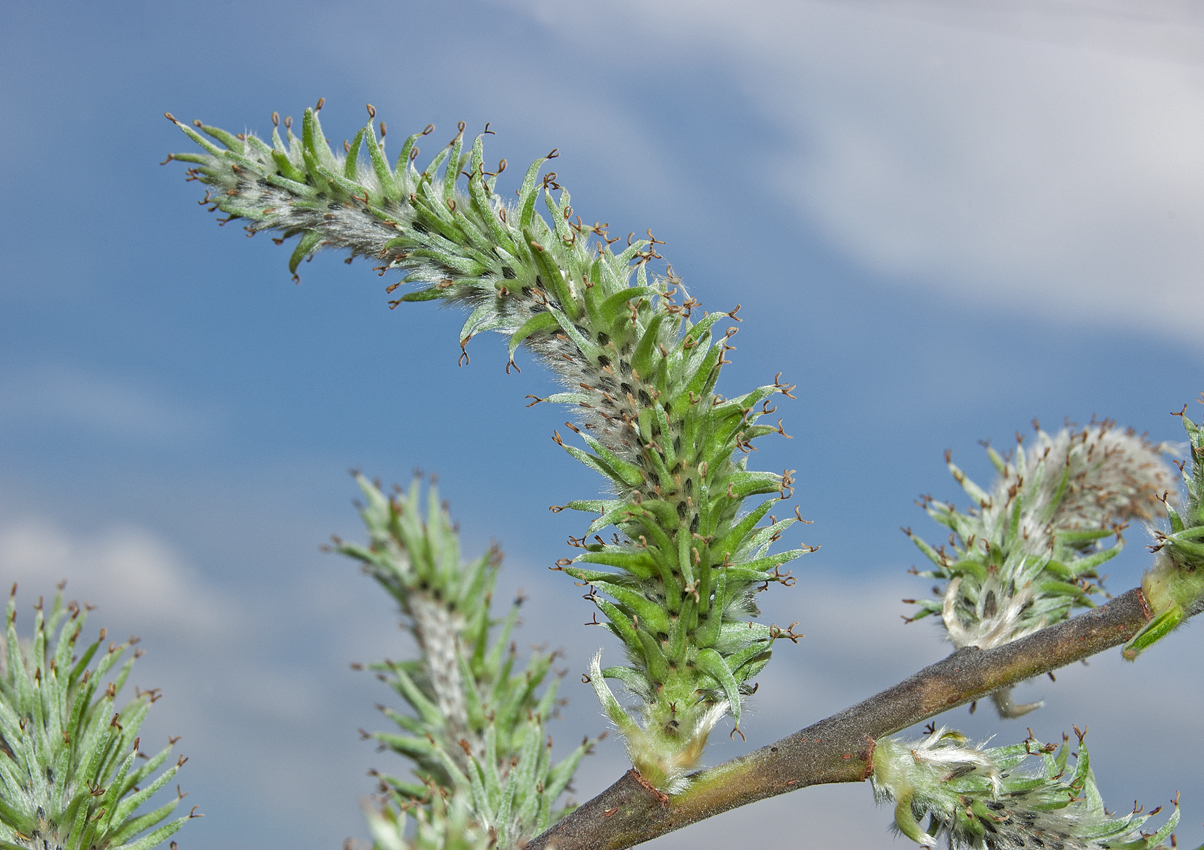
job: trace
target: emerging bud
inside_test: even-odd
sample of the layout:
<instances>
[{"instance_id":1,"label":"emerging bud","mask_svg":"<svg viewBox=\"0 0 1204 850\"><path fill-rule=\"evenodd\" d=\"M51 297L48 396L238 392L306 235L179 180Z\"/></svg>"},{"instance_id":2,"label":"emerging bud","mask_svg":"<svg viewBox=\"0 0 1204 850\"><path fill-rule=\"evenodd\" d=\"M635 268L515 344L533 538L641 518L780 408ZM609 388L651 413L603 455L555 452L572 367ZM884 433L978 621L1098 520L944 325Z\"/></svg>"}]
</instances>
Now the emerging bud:
<instances>
[{"instance_id":1,"label":"emerging bud","mask_svg":"<svg viewBox=\"0 0 1204 850\"><path fill-rule=\"evenodd\" d=\"M1154 565L1143 577L1142 588L1153 615L1145 627L1127 643L1122 652L1126 659L1133 660L1143 651L1176 628L1186 618L1204 610L1204 428L1195 424L1186 415L1186 406L1180 414L1188 434L1190 457L1182 466L1185 495L1178 507L1168 501L1167 506L1170 532L1154 531L1156 542L1150 549L1157 553Z\"/></svg>"},{"instance_id":2,"label":"emerging bud","mask_svg":"<svg viewBox=\"0 0 1204 850\"><path fill-rule=\"evenodd\" d=\"M1089 754L1080 734L1074 772L1067 777L1068 747L1065 738L1060 748L1030 740L1012 746L986 749L969 744L962 734L940 727L918 741L906 742L894 737L878 741L874 750L872 782L878 802L896 801L894 828L923 847L947 846L953 850L1018 850L1022 848L1055 848L1071 850L1118 848L1145 850L1156 847L1175 830L1179 817L1177 802L1167 822L1155 833L1144 835L1139 828L1158 810L1145 814L1134 813L1118 817L1106 811L1089 764ZM1017 768L1030 759L1039 759L1040 770L1028 771Z\"/></svg>"}]
</instances>

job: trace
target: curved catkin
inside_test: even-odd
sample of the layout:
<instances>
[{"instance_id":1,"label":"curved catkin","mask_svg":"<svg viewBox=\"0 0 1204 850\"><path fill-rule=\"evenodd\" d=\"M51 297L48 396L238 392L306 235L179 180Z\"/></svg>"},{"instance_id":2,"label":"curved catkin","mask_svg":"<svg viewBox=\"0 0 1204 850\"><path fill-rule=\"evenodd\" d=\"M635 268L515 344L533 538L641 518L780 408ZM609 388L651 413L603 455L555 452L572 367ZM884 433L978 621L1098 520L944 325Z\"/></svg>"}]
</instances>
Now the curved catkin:
<instances>
[{"instance_id":1,"label":"curved catkin","mask_svg":"<svg viewBox=\"0 0 1204 850\"><path fill-rule=\"evenodd\" d=\"M937 613L953 646L987 649L1008 643L1068 617L1075 606L1091 607L1103 595L1098 568L1121 550L1121 530L1131 521L1148 521L1163 511L1162 498L1175 482L1164 456L1170 449L1105 420L1082 427L1066 427L1052 436L1038 427L1031 440L1020 440L1008 459L988 446L988 453L1000 476L988 490L975 484L946 456L951 473L974 502L966 512L928 499L923 505L934 520L952 531L947 544L936 549L907 531L936 568L918 574L939 580L932 599L917 600L920 610L914 619ZM1016 704L1007 688L992 696L1001 717L1017 718L1039 707L1041 703ZM1104 546L1106 538L1114 538L1114 545Z\"/></svg>"},{"instance_id":2,"label":"curved catkin","mask_svg":"<svg viewBox=\"0 0 1204 850\"><path fill-rule=\"evenodd\" d=\"M1163 456L1169 449L1105 421L1082 428L1066 428L1052 436L1038 429L1030 445L1020 444L1007 460L987 447L1000 476L989 489L980 488L949 460L951 473L975 502L966 512L929 500L924 503L930 516L954 532L948 546L936 550L912 534L913 539L938 568L922 575L948 580L939 601L920 600L921 614L940 613L954 645L993 648L1064 618L1075 604L1086 604L1102 590L1088 580L1098 578L1096 568L1119 551L1121 540L1117 533L1129 521L1150 519L1162 510L1161 498L1175 481ZM1116 536L1116 545L1106 549L1101 542Z\"/></svg>"},{"instance_id":3,"label":"curved catkin","mask_svg":"<svg viewBox=\"0 0 1204 850\"><path fill-rule=\"evenodd\" d=\"M791 386L778 380L728 398L715 392L736 328L717 334L717 325L740 322L736 313L705 313L668 266L659 275L649 269L662 258L656 238L613 238L605 225L584 223L554 173L542 171L556 150L527 169L512 205L495 193L498 170L485 167L482 135L467 145L463 129L419 171L417 143L430 129L405 139L395 160L388 159L372 120L337 154L326 141L316 110L305 110L299 138L288 121L266 141L197 123L197 129L175 122L203 150L174 158L193 164L188 176L211 187L206 200L254 233L266 230L297 239L289 270L322 248L370 259L382 275L402 274L386 288L409 287L389 304L432 300L468 311L459 335L465 363L469 341L479 332L500 332L509 338L509 370L521 345L554 374L564 390L538 402L564 403L571 410L573 439L553 435L567 453L604 476L607 498L572 501L564 506L596 515L582 536L569 541L581 554L556 566L591 587L590 597L622 646L627 664L599 669L600 678L622 683L632 705L603 698L609 718L626 733L633 763L656 788L678 788L698 762L710 731L729 712L738 725L743 704L778 638L799 641L795 630L756 623L755 593L774 583L794 583L784 566L813 547L770 551L800 516L779 519L768 513L775 502L792 497L793 472L754 472L746 467L756 439L785 430L759 420L775 411L773 398L791 395ZM746 499L769 497L748 511Z\"/></svg>"},{"instance_id":4,"label":"curved catkin","mask_svg":"<svg viewBox=\"0 0 1204 850\"><path fill-rule=\"evenodd\" d=\"M749 470L755 440L784 430L763 420L793 388L779 379L729 397L717 391L740 310L707 314L662 259L657 238L612 238L606 225L584 223L543 157L527 169L512 203L495 191L506 162L486 168L482 134L467 144L463 126L420 170L418 144L433 128L406 138L396 158L385 155L384 124L370 122L337 154L322 133L319 103L302 118L299 138L287 118L268 140L174 121L202 150L174 157L192 164L187 176L210 187L203 202L281 243L294 238L290 272L323 248L370 260L385 279L390 308L418 300L458 306L468 314L458 336L465 365L473 336L491 330L508 338L508 373L520 346L552 372L563 390L533 403L565 404L570 420L552 437L568 454L601 475L607 496L552 507L590 513L592 521L553 568L572 576L623 653L622 663L603 668L600 649L582 676L621 735L635 770L582 810L582 821L543 838L625 843L724 809L747 792L762 796L814 781L871 777L877 798L894 802L894 827L923 846L991 850L1151 850L1175 829L1178 809L1156 833L1140 832L1151 812L1117 816L1104 808L1081 732L1073 766L1067 736L1060 747L1028 741L990 749L942 727L913 742L888 736L937 704L903 692L965 669L961 655L818 725L825 730L800 751L797 736L714 771L695 772L712 731L730 714L738 734L748 698L778 639L801 640L794 628L758 623L757 593L794 582L785 566L814 547L777 547L801 513L778 520L773 506L793 496L793 471ZM377 774L381 798L367 808L374 843L385 850L509 850L523 845L565 810L553 810L591 740L554 764L546 725L557 707L552 655L536 650L520 671L514 641L518 601L502 623L490 618L498 552L462 562L456 533L432 486L423 511L419 483L389 496L359 476L369 544L335 543L395 597L421 658L370 665L407 703L407 712L378 706L399 730L363 734L412 761L413 778ZM1204 605L1204 430L1185 417L1192 455L1182 466L1187 498L1176 502L1165 447L1107 421L1036 434L1005 457L987 447L999 478L983 489L945 458L972 503L964 510L926 498L921 506L951 533L938 547L906 531L933 565L934 591L914 619L936 614L956 647L995 649L1067 618L1103 596L1099 568L1121 549L1126 524L1166 519L1170 529L1154 530L1155 565L1119 605L1079 624L1117 642L1144 614L1150 617L1122 651L1131 661ZM1067 660L1062 628L999 661L987 658L942 706L983 694L981 673L1011 683L1030 659ZM76 822L86 829L61 850L108 846L86 831L105 818L79 805ZM1007 686L990 694L1001 717L1019 717L1041 704L1017 705ZM21 669L10 609L6 682ZM28 811L6 843L28 848ZM1 737L10 756L16 732ZM872 715L873 737L859 724Z\"/></svg>"}]
</instances>

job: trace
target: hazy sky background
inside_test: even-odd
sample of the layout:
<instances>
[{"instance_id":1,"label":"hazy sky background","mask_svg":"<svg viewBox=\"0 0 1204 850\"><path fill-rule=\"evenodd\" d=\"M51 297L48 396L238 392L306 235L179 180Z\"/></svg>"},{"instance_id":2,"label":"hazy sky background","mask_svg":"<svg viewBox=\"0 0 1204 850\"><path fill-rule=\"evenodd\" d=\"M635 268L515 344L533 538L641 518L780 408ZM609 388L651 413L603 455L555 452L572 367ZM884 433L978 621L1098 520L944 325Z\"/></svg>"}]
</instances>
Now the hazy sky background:
<instances>
[{"instance_id":1,"label":"hazy sky background","mask_svg":"<svg viewBox=\"0 0 1204 850\"><path fill-rule=\"evenodd\" d=\"M558 147L557 171L583 217L623 233L651 228L691 292L712 310L742 306L738 350L719 390L731 395L786 373L800 399L779 409L794 440L763 441L756 468L797 470L797 503L814 524L788 541L823 545L795 567L799 585L762 596L767 622L799 622L807 640L777 650L737 744L718 731L712 763L774 740L897 681L948 651L930 624L903 625L900 598L927 591L904 571L920 557L898 528L941 536L912 501L921 492L964 503L940 459L945 448L984 485L991 476L979 438L1004 446L1036 416L1047 426L1108 416L1164 441L1183 439L1175 412L1204 388L1204 8L1193 2L669 2L324 2L129 3L3 3L0 22L0 578L19 580L21 612L65 577L71 594L100 605L89 626L142 635L145 650L131 683L164 688L144 738L182 734L182 785L207 816L178 835L181 848L337 848L346 836L365 837L356 801L373 788L366 769L397 767L355 732L385 725L371 705L397 699L348 664L406 652L388 602L352 565L317 550L330 533L358 537L349 467L404 483L415 467L437 473L471 554L497 539L508 553L498 598L527 593L525 641L566 647L570 704L555 737L564 747L605 725L580 673L601 641L579 588L548 570L585 523L546 507L596 495L600 483L550 443L564 412L523 406L550 384L537 367L506 377L501 339L474 340L470 366L457 368L459 317L422 304L387 311L384 284L367 266L321 256L292 285L285 249L214 224L180 165L157 163L191 145L161 114L265 133L273 110L296 116L324 95L323 125L333 140L352 137L371 101L394 135L435 123L437 140L493 122L486 154L517 166ZM1117 651L1020 690L1049 704L1020 723L959 710L940 720L1003 744L1089 725L1092 760L1112 809L1184 796L1180 847L1204 841L1204 689L1199 626L1124 666ZM903 847L866 785L809 789L743 809L662 839L655 846ZM599 792L626 767L613 737L580 770L577 799ZM1146 560L1144 531L1134 528L1108 584L1116 593L1135 585Z\"/></svg>"}]
</instances>

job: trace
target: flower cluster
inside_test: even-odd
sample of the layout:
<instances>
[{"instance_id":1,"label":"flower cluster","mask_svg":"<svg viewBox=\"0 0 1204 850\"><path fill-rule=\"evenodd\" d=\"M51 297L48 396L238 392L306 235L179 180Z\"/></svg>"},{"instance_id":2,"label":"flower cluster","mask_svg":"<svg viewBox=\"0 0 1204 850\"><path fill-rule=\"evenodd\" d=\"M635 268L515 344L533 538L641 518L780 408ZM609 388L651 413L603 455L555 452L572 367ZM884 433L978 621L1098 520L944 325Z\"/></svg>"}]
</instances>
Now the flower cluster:
<instances>
[{"instance_id":1,"label":"flower cluster","mask_svg":"<svg viewBox=\"0 0 1204 850\"><path fill-rule=\"evenodd\" d=\"M905 530L936 567L918 574L944 582L934 588L935 599L907 600L921 606L913 620L932 614L940 615L950 640L956 647L975 646L986 649L1005 644L1066 618L1075 606L1092 607L1100 593L1098 567L1118 553L1123 543L1119 533L1130 520L1151 520L1161 508L1160 498L1174 484L1170 468L1161 458L1167 448L1105 421L1078 428L1064 428L1053 437L1038 428L1029 447L1019 441L1013 457L1005 458L988 445L987 451L1000 476L989 491L978 486L946 457L951 473L975 503L966 513L926 497L923 505L931 517L951 531L948 546L934 547ZM1015 717L1037 708L1040 704L1015 705L1006 690L992 695L1001 716ZM1108 537L1116 538L1112 546L1103 545Z\"/></svg>"},{"instance_id":2,"label":"flower cluster","mask_svg":"<svg viewBox=\"0 0 1204 850\"><path fill-rule=\"evenodd\" d=\"M148 850L169 839L195 813L165 822L183 796L178 794L152 810L142 810L143 805L170 782L186 759L182 757L155 776L170 754L174 740L152 757L141 753L138 730L152 702L159 696L157 690L141 691L120 709L114 709L115 701L130 672L134 658L120 661L136 639L102 648L106 635L103 628L95 641L81 648L78 642L88 613L74 602L64 604L60 589L48 613L40 600L36 607L32 640L20 641L16 628L15 584L6 609L6 626L0 674L0 842L4 847L34 850Z\"/></svg>"},{"instance_id":3,"label":"flower cluster","mask_svg":"<svg viewBox=\"0 0 1204 850\"><path fill-rule=\"evenodd\" d=\"M553 765L545 726L555 713L558 678L548 679L554 655L536 651L523 670L515 672L516 652L509 639L518 619L517 602L492 641L491 599L501 557L495 549L468 563L462 563L457 535L432 483L427 493L425 519L418 480L407 493L388 496L361 476L356 477L365 500L361 512L371 541L365 546L336 540L337 551L361 561L365 570L396 600L419 649L420 659L370 665L408 703L411 715L378 706L402 731L364 734L413 761L417 781L381 774L382 806L369 810L368 822L380 848L519 846L571 810L553 808L592 743L588 738L565 759ZM412 842L404 836L408 817L414 817L416 834Z\"/></svg>"},{"instance_id":4,"label":"flower cluster","mask_svg":"<svg viewBox=\"0 0 1204 850\"><path fill-rule=\"evenodd\" d=\"M437 300L469 310L459 341L489 329L509 336L510 363L520 344L537 355L563 383L565 391L538 401L568 404L579 420L567 425L584 442L584 449L555 438L571 456L603 475L614 498L569 502L565 507L600 514L581 537L569 539L582 553L557 565L582 583L625 649L628 664L603 668L596 660L589 674L610 718L623 731L633 763L650 783L665 791L681 790L715 723L729 711L739 723L743 701L777 638L799 639L794 630L756 623L755 593L772 583L793 581L781 567L811 548L768 551L796 519L769 516L773 503L792 494L791 470L778 474L746 469L754 439L783 429L758 421L775 410L769 400L792 389L778 381L727 399L714 391L736 327L715 340L712 329L732 313L702 313L669 268L663 276L649 274L649 262L660 258L657 239L629 239L617 254L604 224L584 225L553 172L540 173L555 151L529 167L512 206L495 194L497 171L486 171L481 135L466 149L462 131L419 172L414 164L423 132L406 138L392 167L371 120L339 154L331 151L314 109L306 110L299 139L286 118L284 139L276 126L270 143L207 126L181 127L204 151L173 157L194 164L189 176L210 185L212 207L247 221L248 233L270 230L299 238L289 268L325 246L379 261L380 272L400 269L406 276L387 288L419 284L393 302ZM625 709L603 680L622 682L637 705ZM773 496L745 513L746 498ZM617 531L608 542L598 534L609 527Z\"/></svg>"},{"instance_id":5,"label":"flower cluster","mask_svg":"<svg viewBox=\"0 0 1204 850\"><path fill-rule=\"evenodd\" d=\"M1088 850L1094 848L1149 850L1160 845L1176 828L1179 817L1177 802L1167 822L1153 834L1142 833L1140 827L1160 809L1117 816L1106 812L1090 767L1088 751L1079 733L1075 768L1068 775L1069 748L1065 737L1061 747L1040 744L1031 739L1016 745L987 749L969 744L963 734L943 728L931 729L923 739L908 742L897 738L879 739L874 750L872 782L879 802L892 800L896 803L894 824L898 831L919 844L933 849L941 842L953 850L1015 850L1035 847L1056 850ZM1021 770L1022 764L1031 759L1040 760L1040 771Z\"/></svg>"}]
</instances>

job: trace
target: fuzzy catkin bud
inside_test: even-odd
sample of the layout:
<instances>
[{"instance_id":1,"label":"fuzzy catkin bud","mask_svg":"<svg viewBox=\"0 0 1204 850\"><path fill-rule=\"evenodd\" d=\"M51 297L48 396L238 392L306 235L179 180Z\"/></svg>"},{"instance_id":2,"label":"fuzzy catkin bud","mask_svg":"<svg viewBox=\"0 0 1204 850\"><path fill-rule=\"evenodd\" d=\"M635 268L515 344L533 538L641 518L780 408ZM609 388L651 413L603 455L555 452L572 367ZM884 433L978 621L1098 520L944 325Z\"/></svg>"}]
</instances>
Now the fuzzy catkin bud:
<instances>
[{"instance_id":1,"label":"fuzzy catkin bud","mask_svg":"<svg viewBox=\"0 0 1204 850\"><path fill-rule=\"evenodd\" d=\"M1066 532L1099 530L1136 520L1148 521L1161 512L1160 498L1176 485L1174 477L1163 457L1170 447L1166 444L1153 444L1143 436L1107 421L1080 428L1063 428L1053 437L1038 428L1029 446L1018 445L1012 460L1005 465L985 504L980 504L982 526L989 539L1016 534L1022 552L1039 557L1055 545L1054 537ZM1010 528L1018 498L1021 503L1017 530Z\"/></svg>"},{"instance_id":2,"label":"fuzzy catkin bud","mask_svg":"<svg viewBox=\"0 0 1204 850\"><path fill-rule=\"evenodd\" d=\"M935 549L913 534L912 539L937 567L919 574L946 582L934 588L938 599L922 600L916 618L939 613L950 641L958 648L973 646L990 650L1067 618L1075 606L1092 607L1101 592L1098 567L1121 550L1120 528L1131 520L1148 520L1162 509L1161 497L1175 480L1162 456L1169 450L1167 444L1155 444L1106 420L1080 428L1065 428L1052 436L1038 428L1029 446L1019 443L1012 457L1005 459L988 446L989 455L1000 475L989 491L978 486L949 460L952 475L975 502L966 512L927 500L928 515L952 531L948 546ZM1008 688L992 696L1002 717L1018 717L1038 707L1041 703L1014 704ZM1102 541L1115 536L1116 544L1105 548Z\"/></svg>"},{"instance_id":3,"label":"fuzzy catkin bud","mask_svg":"<svg viewBox=\"0 0 1204 850\"><path fill-rule=\"evenodd\" d=\"M1068 746L1065 740L1060 748L1028 740L1018 745L987 749L970 744L962 734L940 727L916 742L892 738L878 740L873 753L873 786L878 802L896 802L894 828L923 847L947 846L952 850L1104 850L1121 847L1131 850L1151 850L1172 833L1180 818L1177 803L1167 821L1157 832L1145 835L1140 827L1159 810L1116 816L1108 813L1099 794L1081 735L1074 770L1067 771ZM1021 769L1025 761L1038 761L1039 770Z\"/></svg>"}]
</instances>

